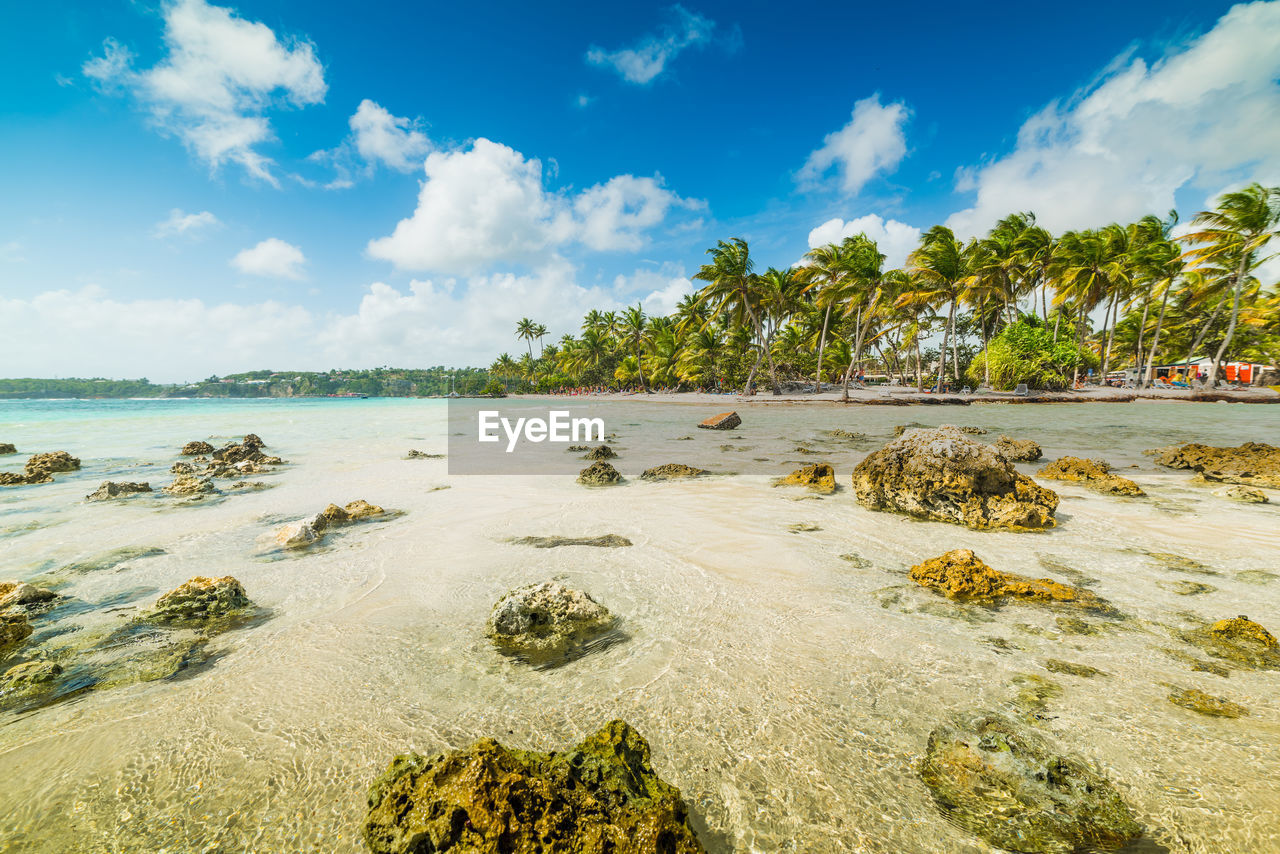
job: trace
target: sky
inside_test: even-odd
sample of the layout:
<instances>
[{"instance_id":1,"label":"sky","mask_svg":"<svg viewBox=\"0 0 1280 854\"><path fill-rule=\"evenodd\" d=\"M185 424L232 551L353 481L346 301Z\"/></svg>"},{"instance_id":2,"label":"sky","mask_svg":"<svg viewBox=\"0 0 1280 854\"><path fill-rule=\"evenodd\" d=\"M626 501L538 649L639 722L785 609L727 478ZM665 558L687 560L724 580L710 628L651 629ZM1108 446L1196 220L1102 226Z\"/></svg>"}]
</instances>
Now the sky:
<instances>
[{"instance_id":1,"label":"sky","mask_svg":"<svg viewBox=\"0 0 1280 854\"><path fill-rule=\"evenodd\" d=\"M577 330L584 312L640 304L651 314L671 311L716 240L745 237L759 268L794 265L810 247L863 231L899 266L923 229L945 222L961 237L980 235L1004 214L1030 210L1054 232L1179 210L1185 221L1223 191L1251 181L1280 185L1280 3L1161 2L826 4L692 2L681 4L369 2L365 3L177 0L52 2L6 8L0 59L0 376L108 376L177 382L243 370L488 365L499 352L519 352L514 323L526 315L550 328L549 342Z\"/></svg>"}]
</instances>

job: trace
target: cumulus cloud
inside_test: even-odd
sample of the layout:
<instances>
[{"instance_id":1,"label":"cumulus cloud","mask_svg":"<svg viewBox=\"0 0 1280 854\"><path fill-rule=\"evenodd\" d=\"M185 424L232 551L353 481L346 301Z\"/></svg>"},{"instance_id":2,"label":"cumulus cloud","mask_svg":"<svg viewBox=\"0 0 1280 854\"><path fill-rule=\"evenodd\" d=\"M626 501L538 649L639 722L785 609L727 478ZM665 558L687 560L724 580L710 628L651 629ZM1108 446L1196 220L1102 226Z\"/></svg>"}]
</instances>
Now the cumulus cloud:
<instances>
[{"instance_id":1,"label":"cumulus cloud","mask_svg":"<svg viewBox=\"0 0 1280 854\"><path fill-rule=\"evenodd\" d=\"M193 236L205 230L221 224L215 215L207 211L189 214L177 208L173 208L168 218L156 224L153 230L153 236L160 238L184 235Z\"/></svg>"},{"instance_id":2,"label":"cumulus cloud","mask_svg":"<svg viewBox=\"0 0 1280 854\"><path fill-rule=\"evenodd\" d=\"M302 268L306 260L304 255L298 247L277 238L268 238L255 246L241 251L232 258L231 265L243 273L254 275L302 280L304 276Z\"/></svg>"},{"instance_id":3,"label":"cumulus cloud","mask_svg":"<svg viewBox=\"0 0 1280 854\"><path fill-rule=\"evenodd\" d=\"M432 152L424 162L425 177L413 215L399 222L391 235L370 241L366 250L372 257L390 261L399 269L465 275L501 263L541 264L551 257L556 248L577 241L594 250L636 250L645 243L644 231L660 223L673 206L696 208L702 203L682 199L662 186L660 179L621 175L574 195L546 190L541 161L482 137L468 149Z\"/></svg>"},{"instance_id":4,"label":"cumulus cloud","mask_svg":"<svg viewBox=\"0 0 1280 854\"><path fill-rule=\"evenodd\" d=\"M1234 6L1209 31L1153 62L1129 55L1119 57L1090 85L1063 101L1049 104L1021 126L1014 151L964 173L957 189L977 192L974 205L947 220L961 235L977 234L1011 211L1034 210L1042 224L1054 230L1094 226L1114 220L1130 220L1149 213L1161 214L1175 206L1175 193L1189 189L1209 201L1226 185L1254 179L1270 184L1280 179L1280 41L1280 3L1258 2Z\"/></svg>"},{"instance_id":5,"label":"cumulus cloud","mask_svg":"<svg viewBox=\"0 0 1280 854\"><path fill-rule=\"evenodd\" d=\"M417 167L421 159L430 149L430 143L426 136L415 128L411 119L397 117L372 100L365 99L359 105L355 114L350 117L349 122L356 150L367 163L374 164L380 162L398 171L407 172Z\"/></svg>"},{"instance_id":6,"label":"cumulus cloud","mask_svg":"<svg viewBox=\"0 0 1280 854\"><path fill-rule=\"evenodd\" d=\"M907 255L917 247L922 232L919 228L891 219L887 220L876 214L869 214L847 221L837 218L831 219L812 229L807 239L810 249L831 244L861 233L876 242L881 253L886 256L885 264L887 269L904 266Z\"/></svg>"},{"instance_id":7,"label":"cumulus cloud","mask_svg":"<svg viewBox=\"0 0 1280 854\"><path fill-rule=\"evenodd\" d=\"M270 161L257 147L275 138L266 113L282 105L299 107L322 102L327 89L322 68L310 43L293 39L280 40L268 26L237 17L231 9L210 5L204 0L174 0L163 6L165 57L151 69L135 69L133 53L110 38L105 42L102 55L88 60L81 69L85 75L99 82L107 91L129 91L148 112L156 128L179 138L194 155L215 169L228 162L237 163L251 175L274 184Z\"/></svg>"},{"instance_id":8,"label":"cumulus cloud","mask_svg":"<svg viewBox=\"0 0 1280 854\"><path fill-rule=\"evenodd\" d=\"M672 20L660 28L659 32L645 35L631 47L610 51L594 45L587 52L586 59L589 64L610 68L628 82L639 85L649 84L663 72L668 64L689 47L705 45L711 40L716 25L714 21L676 5L670 10Z\"/></svg>"},{"instance_id":9,"label":"cumulus cloud","mask_svg":"<svg viewBox=\"0 0 1280 854\"><path fill-rule=\"evenodd\" d=\"M833 168L837 174L841 191L848 195L855 195L878 173L892 173L907 153L904 126L911 113L904 103L897 102L884 105L880 104L880 94L876 94L855 103L851 119L844 127L826 136L821 147L812 152L796 176L801 185L810 188L817 186Z\"/></svg>"}]
</instances>

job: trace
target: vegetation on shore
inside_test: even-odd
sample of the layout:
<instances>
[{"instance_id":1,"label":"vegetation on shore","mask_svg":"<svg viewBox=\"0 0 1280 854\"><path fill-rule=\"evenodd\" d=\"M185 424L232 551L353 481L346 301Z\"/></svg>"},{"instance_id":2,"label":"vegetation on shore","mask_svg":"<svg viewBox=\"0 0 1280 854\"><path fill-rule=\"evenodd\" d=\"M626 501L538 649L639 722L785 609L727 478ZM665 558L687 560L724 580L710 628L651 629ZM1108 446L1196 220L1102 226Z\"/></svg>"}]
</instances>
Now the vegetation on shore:
<instances>
[{"instance_id":1,"label":"vegetation on shore","mask_svg":"<svg viewBox=\"0 0 1280 854\"><path fill-rule=\"evenodd\" d=\"M1038 388L1068 388L1093 368L1103 373L1129 367L1142 382L1151 381L1151 366L1210 354L1215 368L1229 360L1280 362L1280 287L1257 279L1260 266L1275 254L1280 232L1280 188L1255 184L1220 196L1214 209L1198 213L1185 233L1178 233L1176 214L1054 235L1037 223L1034 213L1015 213L1001 220L985 237L963 242L943 224L926 231L903 269L886 269L879 246L862 233L809 251L801 265L758 272L744 239L721 240L693 278L704 285L681 301L672 316L647 317L639 305L620 312L588 311L579 332L542 347L547 328L525 317L516 332L528 349L518 360L502 353L489 369L514 389L547 391L577 386L753 389L762 372L775 389L784 380L848 383L864 371L896 378L904 385L940 388L949 381L1009 389L1023 382ZM940 335L938 347L925 346Z\"/></svg>"}]
</instances>

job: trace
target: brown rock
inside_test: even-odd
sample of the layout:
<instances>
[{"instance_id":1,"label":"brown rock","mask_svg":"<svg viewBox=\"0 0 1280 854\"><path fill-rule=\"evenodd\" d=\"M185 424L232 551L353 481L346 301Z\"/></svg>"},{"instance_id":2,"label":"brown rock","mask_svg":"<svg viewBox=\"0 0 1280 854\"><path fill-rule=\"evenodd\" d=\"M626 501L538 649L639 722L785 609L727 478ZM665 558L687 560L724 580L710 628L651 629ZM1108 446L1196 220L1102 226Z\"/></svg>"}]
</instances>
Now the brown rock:
<instances>
[{"instance_id":1,"label":"brown rock","mask_svg":"<svg viewBox=\"0 0 1280 854\"><path fill-rule=\"evenodd\" d=\"M1001 435L994 446L999 453L1006 458L1013 461L1032 462L1039 460L1042 455L1042 450L1038 444L1031 440L1021 440Z\"/></svg>"},{"instance_id":2,"label":"brown rock","mask_svg":"<svg viewBox=\"0 0 1280 854\"><path fill-rule=\"evenodd\" d=\"M15 445L8 443L0 443L0 455L8 455L18 453Z\"/></svg>"},{"instance_id":3,"label":"brown rock","mask_svg":"<svg viewBox=\"0 0 1280 854\"><path fill-rule=\"evenodd\" d=\"M726 430L734 429L742 424L741 419L736 412L724 412L710 417L701 422L697 427L705 429Z\"/></svg>"},{"instance_id":4,"label":"brown rock","mask_svg":"<svg viewBox=\"0 0 1280 854\"><path fill-rule=\"evenodd\" d=\"M211 444L205 441L196 440L189 442L181 448L180 455L192 456L212 453L216 449Z\"/></svg>"},{"instance_id":5,"label":"brown rock","mask_svg":"<svg viewBox=\"0 0 1280 854\"><path fill-rule=\"evenodd\" d=\"M152 491L148 482L112 482L108 481L101 484L97 490L86 496L86 500L96 501L105 500L141 493L148 493Z\"/></svg>"},{"instance_id":6,"label":"brown rock","mask_svg":"<svg viewBox=\"0 0 1280 854\"><path fill-rule=\"evenodd\" d=\"M25 582L0 582L0 611L16 607L23 607L49 601L57 597L52 590L35 586Z\"/></svg>"},{"instance_id":7,"label":"brown rock","mask_svg":"<svg viewBox=\"0 0 1280 854\"><path fill-rule=\"evenodd\" d=\"M912 567L909 577L918 584L941 592L949 598L983 602L998 602L1007 598L1037 602L1062 604L1100 612L1111 612L1111 606L1092 592L1048 579L1036 579L996 570L982 562L970 549L957 549Z\"/></svg>"},{"instance_id":8,"label":"brown rock","mask_svg":"<svg viewBox=\"0 0 1280 854\"><path fill-rule=\"evenodd\" d=\"M610 485L620 483L623 479L620 473L610 464L604 461L597 461L581 471L577 479L578 483L590 486Z\"/></svg>"},{"instance_id":9,"label":"brown rock","mask_svg":"<svg viewBox=\"0 0 1280 854\"><path fill-rule=\"evenodd\" d=\"M1126 496L1143 497L1145 493L1138 484L1131 480L1112 473L1110 465L1103 461L1085 459L1068 456L1059 459L1041 468L1037 473L1038 477L1056 480L1081 483L1091 489L1105 494Z\"/></svg>"},{"instance_id":10,"label":"brown rock","mask_svg":"<svg viewBox=\"0 0 1280 854\"><path fill-rule=\"evenodd\" d=\"M834 492L836 487L835 473L833 467L825 462L801 467L788 475L775 481L774 486L805 486L813 491L825 494L830 494Z\"/></svg>"},{"instance_id":11,"label":"brown rock","mask_svg":"<svg viewBox=\"0 0 1280 854\"><path fill-rule=\"evenodd\" d=\"M370 503L362 499L349 502L344 509L349 521L352 521L382 515L386 512L382 507Z\"/></svg>"},{"instance_id":12,"label":"brown rock","mask_svg":"<svg viewBox=\"0 0 1280 854\"><path fill-rule=\"evenodd\" d=\"M640 479L654 481L691 478L709 474L709 471L681 464L670 463L648 469L641 473Z\"/></svg>"},{"instance_id":13,"label":"brown rock","mask_svg":"<svg viewBox=\"0 0 1280 854\"><path fill-rule=\"evenodd\" d=\"M227 616L233 612L247 608L252 604L240 582L232 576L217 578L197 576L159 598L147 617L154 621L164 623L200 623L215 618Z\"/></svg>"},{"instance_id":14,"label":"brown rock","mask_svg":"<svg viewBox=\"0 0 1280 854\"><path fill-rule=\"evenodd\" d=\"M0 614L0 656L5 655L32 634L32 629L25 614Z\"/></svg>"},{"instance_id":15,"label":"brown rock","mask_svg":"<svg viewBox=\"0 0 1280 854\"><path fill-rule=\"evenodd\" d=\"M1262 443L1249 442L1237 447L1217 447L1194 443L1155 450L1156 462L1160 465L1176 469L1190 469L1198 471L1205 480L1280 489L1280 448Z\"/></svg>"}]
</instances>

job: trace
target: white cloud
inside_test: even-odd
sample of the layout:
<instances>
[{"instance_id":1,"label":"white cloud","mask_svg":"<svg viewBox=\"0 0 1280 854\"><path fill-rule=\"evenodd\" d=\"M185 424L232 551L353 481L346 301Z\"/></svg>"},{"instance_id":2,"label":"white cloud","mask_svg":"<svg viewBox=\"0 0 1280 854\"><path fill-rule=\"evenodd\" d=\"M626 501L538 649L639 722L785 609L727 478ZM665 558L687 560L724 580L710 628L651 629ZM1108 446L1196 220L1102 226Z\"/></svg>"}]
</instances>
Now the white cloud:
<instances>
[{"instance_id":1,"label":"white cloud","mask_svg":"<svg viewBox=\"0 0 1280 854\"><path fill-rule=\"evenodd\" d=\"M878 93L855 103L851 119L843 128L826 136L821 147L811 153L796 177L802 186L815 187L834 166L839 176L840 188L845 194L856 195L870 179L880 172L892 173L907 153L904 126L911 113L904 103L897 102L882 106Z\"/></svg>"},{"instance_id":2,"label":"white cloud","mask_svg":"<svg viewBox=\"0 0 1280 854\"><path fill-rule=\"evenodd\" d=\"M630 292L648 293L638 298L643 310L650 316L669 315L673 313L681 299L697 290L693 283L680 266L664 265L658 270L642 270L629 277L619 275L615 281L615 292L622 294ZM634 305L637 300L633 298L628 304Z\"/></svg>"},{"instance_id":3,"label":"white cloud","mask_svg":"<svg viewBox=\"0 0 1280 854\"><path fill-rule=\"evenodd\" d=\"M847 237L862 233L877 243L879 249L886 257L885 264L887 269L903 267L908 254L917 247L922 233L920 229L892 219L886 220L876 214L869 214L847 221L837 218L826 221L812 230L808 237L808 246L813 248L839 242Z\"/></svg>"},{"instance_id":4,"label":"white cloud","mask_svg":"<svg viewBox=\"0 0 1280 854\"><path fill-rule=\"evenodd\" d=\"M1280 3L1253 3L1234 6L1206 33L1150 64L1140 58L1119 57L1090 85L1064 102L1052 102L1021 126L1013 152L965 173L967 181L956 189L977 191L975 205L952 216L948 222L963 236L979 233L1012 211L1033 210L1044 226L1056 231L1134 219L1149 213L1162 214L1175 206L1176 191L1197 190L1208 203L1223 187L1250 179L1272 184L1280 179L1280 48Z\"/></svg>"},{"instance_id":5,"label":"white cloud","mask_svg":"<svg viewBox=\"0 0 1280 854\"><path fill-rule=\"evenodd\" d=\"M285 278L297 280L304 278L302 268L306 260L304 255L298 247L277 238L267 238L251 248L243 250L236 254L229 263L243 273L255 275Z\"/></svg>"},{"instance_id":6,"label":"white cloud","mask_svg":"<svg viewBox=\"0 0 1280 854\"><path fill-rule=\"evenodd\" d=\"M291 40L282 43L268 26L239 18L229 9L210 5L203 0L175 0L163 6L165 58L149 70L133 70L133 53L110 38L104 44L104 55L88 60L81 70L109 90L120 87L130 91L149 112L154 123L163 132L179 137L193 154L215 169L228 162L237 163L253 176L276 184L270 170L272 161L256 149L275 138L266 112L283 105L302 106L322 102L326 91L322 67L310 42Z\"/></svg>"},{"instance_id":7,"label":"white cloud","mask_svg":"<svg viewBox=\"0 0 1280 854\"><path fill-rule=\"evenodd\" d=\"M416 129L410 119L397 117L372 100L365 99L359 105L355 114L350 117L349 122L356 150L365 161L371 165L381 162L397 171L408 172L419 166L421 159L432 147L425 135Z\"/></svg>"},{"instance_id":8,"label":"white cloud","mask_svg":"<svg viewBox=\"0 0 1280 854\"><path fill-rule=\"evenodd\" d=\"M185 213L180 209L174 208L167 219L157 223L153 230L153 236L160 238L178 235L194 235L204 230L221 224L215 215L207 211L189 214Z\"/></svg>"},{"instance_id":9,"label":"white cloud","mask_svg":"<svg viewBox=\"0 0 1280 854\"><path fill-rule=\"evenodd\" d=\"M662 221L671 207L697 208L703 203L683 199L662 187L660 179L621 175L574 196L545 189L541 161L481 137L468 149L431 152L424 165L425 177L414 214L399 222L391 235L369 241L368 254L391 262L399 269L464 275L503 263L544 264L557 248L577 241L594 250L636 250L645 243L644 231Z\"/></svg>"},{"instance_id":10,"label":"white cloud","mask_svg":"<svg viewBox=\"0 0 1280 854\"><path fill-rule=\"evenodd\" d=\"M632 47L609 51L594 45L587 51L586 60L590 64L612 68L627 82L642 85L652 82L678 54L690 47L707 43L711 38L716 24L705 17L677 5L672 8L673 21L661 27L658 33L644 36Z\"/></svg>"}]
</instances>

